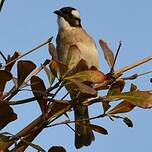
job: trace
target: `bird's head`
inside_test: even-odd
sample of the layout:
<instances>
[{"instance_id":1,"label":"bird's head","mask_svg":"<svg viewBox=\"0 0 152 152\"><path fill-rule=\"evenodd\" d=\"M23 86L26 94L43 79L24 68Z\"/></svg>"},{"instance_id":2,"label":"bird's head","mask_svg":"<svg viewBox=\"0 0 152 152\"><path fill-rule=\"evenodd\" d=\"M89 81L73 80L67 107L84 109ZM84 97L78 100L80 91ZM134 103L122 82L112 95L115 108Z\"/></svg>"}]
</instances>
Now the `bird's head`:
<instances>
[{"instance_id":1,"label":"bird's head","mask_svg":"<svg viewBox=\"0 0 152 152\"><path fill-rule=\"evenodd\" d=\"M63 29L71 27L81 27L81 23L80 14L79 10L76 9L71 7L66 7L62 8L53 12L56 14L57 14L58 18L58 25L60 29Z\"/></svg>"}]
</instances>

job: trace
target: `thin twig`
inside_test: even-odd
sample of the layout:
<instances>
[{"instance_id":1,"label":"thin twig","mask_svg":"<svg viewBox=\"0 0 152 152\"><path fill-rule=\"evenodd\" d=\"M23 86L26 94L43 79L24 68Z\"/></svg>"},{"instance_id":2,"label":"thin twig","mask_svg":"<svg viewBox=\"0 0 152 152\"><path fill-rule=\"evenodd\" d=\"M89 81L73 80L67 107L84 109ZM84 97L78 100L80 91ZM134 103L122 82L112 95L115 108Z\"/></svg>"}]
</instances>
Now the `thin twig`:
<instances>
[{"instance_id":1,"label":"thin twig","mask_svg":"<svg viewBox=\"0 0 152 152\"><path fill-rule=\"evenodd\" d=\"M3 53L0 51L0 55L1 55L5 62L7 62L7 60Z\"/></svg>"},{"instance_id":2,"label":"thin twig","mask_svg":"<svg viewBox=\"0 0 152 152\"><path fill-rule=\"evenodd\" d=\"M89 120L92 120L105 117L106 115L107 114L103 114L89 118L83 119L72 121L68 120L57 123L51 124L52 125L47 125L46 128L53 127L58 125L69 124L74 123L78 123Z\"/></svg>"},{"instance_id":3,"label":"thin twig","mask_svg":"<svg viewBox=\"0 0 152 152\"><path fill-rule=\"evenodd\" d=\"M68 96L70 91L66 93L61 99L62 100L63 100Z\"/></svg>"},{"instance_id":4,"label":"thin twig","mask_svg":"<svg viewBox=\"0 0 152 152\"><path fill-rule=\"evenodd\" d=\"M39 126L39 125L43 120L43 115L40 115L39 117L34 120L32 121L34 122L32 122L27 126L15 135L17 137L22 137L29 134L33 129L34 128L36 127L34 126ZM3 147L5 150L11 146L16 140L15 138L14 140L13 140L6 142L4 146Z\"/></svg>"},{"instance_id":5,"label":"thin twig","mask_svg":"<svg viewBox=\"0 0 152 152\"><path fill-rule=\"evenodd\" d=\"M36 97L33 97L29 98L21 100L16 101L12 101L6 102L10 105L18 105L22 104L29 103L36 100Z\"/></svg>"},{"instance_id":6,"label":"thin twig","mask_svg":"<svg viewBox=\"0 0 152 152\"><path fill-rule=\"evenodd\" d=\"M44 70L44 65L45 67L48 63L49 64L50 61L49 60L45 60L43 64L41 64L41 66L39 68L35 69L33 73L31 74L25 79L24 84L26 84L31 80L32 76L36 76L43 68Z\"/></svg>"},{"instance_id":7,"label":"thin twig","mask_svg":"<svg viewBox=\"0 0 152 152\"><path fill-rule=\"evenodd\" d=\"M112 65L111 69L109 73L113 73L114 72L114 68L118 55L122 44L120 40L118 48L116 52L116 53L113 64Z\"/></svg>"},{"instance_id":8,"label":"thin twig","mask_svg":"<svg viewBox=\"0 0 152 152\"><path fill-rule=\"evenodd\" d=\"M76 132L69 124L66 124L75 134Z\"/></svg>"},{"instance_id":9,"label":"thin twig","mask_svg":"<svg viewBox=\"0 0 152 152\"><path fill-rule=\"evenodd\" d=\"M133 80L141 76L142 76L152 73L152 71L146 71L148 72L144 72L139 74L134 74L128 77L121 78L124 80Z\"/></svg>"},{"instance_id":10,"label":"thin twig","mask_svg":"<svg viewBox=\"0 0 152 152\"><path fill-rule=\"evenodd\" d=\"M149 56L145 58L134 63L127 66L115 71L114 73L114 77L118 77L123 73L134 68L147 62L151 60L152 60L152 55L150 56Z\"/></svg>"},{"instance_id":11,"label":"thin twig","mask_svg":"<svg viewBox=\"0 0 152 152\"><path fill-rule=\"evenodd\" d=\"M47 92L50 92L55 89L58 88L62 81L59 80L56 84L53 85L55 86L50 86L47 90Z\"/></svg>"},{"instance_id":12,"label":"thin twig","mask_svg":"<svg viewBox=\"0 0 152 152\"><path fill-rule=\"evenodd\" d=\"M140 76L146 75L152 73L152 71L148 71L143 73L138 74L138 78Z\"/></svg>"},{"instance_id":13,"label":"thin twig","mask_svg":"<svg viewBox=\"0 0 152 152\"><path fill-rule=\"evenodd\" d=\"M13 60L1 67L0 68L1 69L2 69L7 66L14 62L15 61L16 61L31 53L45 45L52 41L53 37L50 38L46 41L34 48L28 51L17 58Z\"/></svg>"},{"instance_id":14,"label":"thin twig","mask_svg":"<svg viewBox=\"0 0 152 152\"><path fill-rule=\"evenodd\" d=\"M56 91L52 96L49 102L48 103L48 108L51 102L58 93L62 88L63 87L63 83L60 84L60 82L58 88Z\"/></svg>"},{"instance_id":15,"label":"thin twig","mask_svg":"<svg viewBox=\"0 0 152 152\"><path fill-rule=\"evenodd\" d=\"M21 84L20 88L15 89L17 88L14 86L13 87L6 95L3 95L2 99L4 100L5 99L7 101L13 98L18 92L18 90L19 92L22 87L23 87ZM33 75L37 75L43 68L42 64L40 67L39 66L36 70L35 69L33 73L28 76L25 80L23 84L28 84L28 80L29 82L30 80ZM48 64L48 60L44 61L43 65L44 65Z\"/></svg>"}]
</instances>

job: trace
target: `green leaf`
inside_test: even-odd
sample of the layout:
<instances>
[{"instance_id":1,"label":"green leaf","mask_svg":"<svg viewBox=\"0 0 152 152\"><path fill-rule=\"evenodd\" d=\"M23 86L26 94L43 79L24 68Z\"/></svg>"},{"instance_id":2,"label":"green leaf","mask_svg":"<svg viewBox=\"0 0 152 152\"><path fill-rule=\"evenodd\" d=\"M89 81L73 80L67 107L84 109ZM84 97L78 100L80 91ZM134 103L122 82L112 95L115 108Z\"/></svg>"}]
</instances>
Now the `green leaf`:
<instances>
[{"instance_id":1,"label":"green leaf","mask_svg":"<svg viewBox=\"0 0 152 152\"><path fill-rule=\"evenodd\" d=\"M81 82L88 82L97 83L101 83L105 81L105 75L101 72L97 70L84 70L86 71L82 71L75 74L71 76L67 77L65 77L65 80L69 80L69 81L73 79L75 79L76 81L76 79L80 81Z\"/></svg>"},{"instance_id":2,"label":"green leaf","mask_svg":"<svg viewBox=\"0 0 152 152\"><path fill-rule=\"evenodd\" d=\"M125 84L124 80L120 79L118 80L113 83L108 91L107 95L110 96L115 95L119 94L117 95L121 94L122 91L125 85Z\"/></svg>"},{"instance_id":3,"label":"green leaf","mask_svg":"<svg viewBox=\"0 0 152 152\"><path fill-rule=\"evenodd\" d=\"M49 69L45 66L43 66L43 68L47 76L48 80L50 84L51 85L52 85L55 79L55 77L51 71L50 69Z\"/></svg>"},{"instance_id":4,"label":"green leaf","mask_svg":"<svg viewBox=\"0 0 152 152\"><path fill-rule=\"evenodd\" d=\"M143 108L151 108L152 106L152 93L148 91L134 91L132 92L125 92L119 95L107 96L106 99L110 100L114 100L123 99L127 101L136 106Z\"/></svg>"},{"instance_id":5,"label":"green leaf","mask_svg":"<svg viewBox=\"0 0 152 152\"><path fill-rule=\"evenodd\" d=\"M80 56L80 51L76 45L72 45L72 47L71 45L68 52L68 56L66 61L66 65L68 65L68 69L72 69L72 68L76 67L76 66L80 60L81 59Z\"/></svg>"},{"instance_id":6,"label":"green leaf","mask_svg":"<svg viewBox=\"0 0 152 152\"><path fill-rule=\"evenodd\" d=\"M107 63L111 69L113 64L114 60L114 56L113 53L110 48L109 48L107 43L105 41L101 40L100 39L99 43L103 51L105 59L107 62Z\"/></svg>"},{"instance_id":7,"label":"green leaf","mask_svg":"<svg viewBox=\"0 0 152 152\"><path fill-rule=\"evenodd\" d=\"M2 150L2 149L5 145L5 140L4 142L3 138L0 137L0 150Z\"/></svg>"}]
</instances>

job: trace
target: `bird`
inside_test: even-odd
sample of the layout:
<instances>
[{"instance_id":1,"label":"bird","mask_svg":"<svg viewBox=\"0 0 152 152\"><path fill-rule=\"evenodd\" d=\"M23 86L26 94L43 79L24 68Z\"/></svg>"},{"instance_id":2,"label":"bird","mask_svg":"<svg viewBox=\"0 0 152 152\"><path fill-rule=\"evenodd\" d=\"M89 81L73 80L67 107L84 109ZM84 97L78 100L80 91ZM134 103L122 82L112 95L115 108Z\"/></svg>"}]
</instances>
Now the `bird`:
<instances>
[{"instance_id":1,"label":"bird","mask_svg":"<svg viewBox=\"0 0 152 152\"><path fill-rule=\"evenodd\" d=\"M62 62L62 63L66 63L66 62L68 55L68 50L69 50L71 46L75 46L79 49L80 53L80 58L84 60L85 60L89 68L94 67L99 68L99 62L98 53L96 45L94 41L84 29L82 26L81 21L80 12L78 9L71 7L64 7L60 9L53 12L57 15L58 33L56 39L56 48L58 56L58 60ZM95 138L92 130L87 128L88 127L76 124L75 125L75 147L78 149L84 146L88 146L92 143L91 142L95 140ZM73 106L74 112L75 120L87 119L89 118L88 107L86 106L78 105L74 107ZM70 95L72 99L74 99L75 93L71 92L70 90ZM83 120L83 123L88 124L91 122L88 120ZM79 101L77 102L81 102L83 101ZM67 89L69 89L68 86Z\"/></svg>"}]
</instances>

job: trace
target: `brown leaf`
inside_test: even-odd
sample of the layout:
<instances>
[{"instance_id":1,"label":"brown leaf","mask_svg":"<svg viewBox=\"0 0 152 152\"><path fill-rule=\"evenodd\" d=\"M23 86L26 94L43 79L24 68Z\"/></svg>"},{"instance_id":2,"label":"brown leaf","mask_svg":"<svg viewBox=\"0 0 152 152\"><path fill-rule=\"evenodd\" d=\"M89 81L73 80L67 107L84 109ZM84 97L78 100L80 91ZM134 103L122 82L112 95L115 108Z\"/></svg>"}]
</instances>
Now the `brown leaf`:
<instances>
[{"instance_id":1,"label":"brown leaf","mask_svg":"<svg viewBox=\"0 0 152 152\"><path fill-rule=\"evenodd\" d=\"M66 150L61 146L53 146L47 151L50 152L66 152Z\"/></svg>"},{"instance_id":2,"label":"brown leaf","mask_svg":"<svg viewBox=\"0 0 152 152\"><path fill-rule=\"evenodd\" d=\"M125 117L124 119L123 117L123 122L129 127L133 127L133 123L132 122L129 118Z\"/></svg>"},{"instance_id":3,"label":"brown leaf","mask_svg":"<svg viewBox=\"0 0 152 152\"><path fill-rule=\"evenodd\" d=\"M71 106L68 102L64 101L60 101L54 100L54 102L50 105L49 110L49 115L48 113L49 117L49 121L50 120L55 117L57 117L62 114L63 114L67 111L70 110Z\"/></svg>"},{"instance_id":4,"label":"brown leaf","mask_svg":"<svg viewBox=\"0 0 152 152\"><path fill-rule=\"evenodd\" d=\"M108 100L104 100L102 101L102 105L104 112L104 113L112 106L110 105Z\"/></svg>"},{"instance_id":5,"label":"brown leaf","mask_svg":"<svg viewBox=\"0 0 152 152\"><path fill-rule=\"evenodd\" d=\"M7 60L6 64L14 60L20 56L20 52L19 51L15 51L15 53ZM10 72L12 68L16 61L13 62L7 66L6 65L5 70Z\"/></svg>"},{"instance_id":6,"label":"brown leaf","mask_svg":"<svg viewBox=\"0 0 152 152\"><path fill-rule=\"evenodd\" d=\"M125 100L123 101L117 105L107 113L110 114L115 114L129 112L132 110L134 110L132 109L136 106L134 105L129 102ZM137 86L133 84L131 84L130 91L131 92L136 91L137 90ZM123 87L121 90L122 92Z\"/></svg>"},{"instance_id":7,"label":"brown leaf","mask_svg":"<svg viewBox=\"0 0 152 152\"><path fill-rule=\"evenodd\" d=\"M107 135L108 133L106 129L100 126L98 126L96 125L83 123L81 121L79 122L74 122L79 125L84 126L92 130L102 134Z\"/></svg>"},{"instance_id":8,"label":"brown leaf","mask_svg":"<svg viewBox=\"0 0 152 152\"><path fill-rule=\"evenodd\" d=\"M71 76L67 77L65 77L65 80L69 80L69 81L73 79L75 79L76 81L76 79L80 81L81 82L88 82L97 83L101 83L105 81L105 75L101 72L97 70L84 70L86 71L81 71Z\"/></svg>"},{"instance_id":9,"label":"brown leaf","mask_svg":"<svg viewBox=\"0 0 152 152\"><path fill-rule=\"evenodd\" d=\"M48 80L50 84L51 85L52 85L55 79L55 77L49 68L45 66L43 66L43 68L47 76Z\"/></svg>"},{"instance_id":10,"label":"brown leaf","mask_svg":"<svg viewBox=\"0 0 152 152\"><path fill-rule=\"evenodd\" d=\"M8 81L12 79L12 74L9 72L5 70L0 70L0 85L1 83L0 88L0 98L2 96L5 86L7 82Z\"/></svg>"},{"instance_id":11,"label":"brown leaf","mask_svg":"<svg viewBox=\"0 0 152 152\"><path fill-rule=\"evenodd\" d=\"M124 80L120 79L116 81L111 85L111 86L107 94L109 96L120 94L121 94L122 91L125 85L125 84Z\"/></svg>"},{"instance_id":12,"label":"brown leaf","mask_svg":"<svg viewBox=\"0 0 152 152\"><path fill-rule=\"evenodd\" d=\"M66 65L68 65L68 69L72 69L72 68L76 67L76 66L80 60L81 59L80 56L80 50L79 49L76 45L72 45L72 47L71 45L68 51L68 56L66 61Z\"/></svg>"},{"instance_id":13,"label":"brown leaf","mask_svg":"<svg viewBox=\"0 0 152 152\"><path fill-rule=\"evenodd\" d=\"M87 85L77 80L73 79L70 80L78 87L78 88L81 93L87 94L92 96L96 96L97 94L96 90L90 86Z\"/></svg>"},{"instance_id":14,"label":"brown leaf","mask_svg":"<svg viewBox=\"0 0 152 152\"><path fill-rule=\"evenodd\" d=\"M36 66L32 61L28 61L23 60L19 61L18 60L17 67L18 82L18 87L20 87L29 74L36 68Z\"/></svg>"},{"instance_id":15,"label":"brown leaf","mask_svg":"<svg viewBox=\"0 0 152 152\"><path fill-rule=\"evenodd\" d=\"M16 120L17 119L17 115L15 114L13 110L8 104L4 102L0 102L0 130L6 126L6 125L12 121Z\"/></svg>"},{"instance_id":16,"label":"brown leaf","mask_svg":"<svg viewBox=\"0 0 152 152\"><path fill-rule=\"evenodd\" d=\"M106 60L108 65L109 65L109 66L111 69L114 61L114 57L113 53L110 48L109 48L107 43L103 40L100 40L99 43L103 51L105 59Z\"/></svg>"},{"instance_id":17,"label":"brown leaf","mask_svg":"<svg viewBox=\"0 0 152 152\"><path fill-rule=\"evenodd\" d=\"M52 44L54 43L48 43L48 48L49 52L52 57L53 60L58 60L57 50L56 50L54 45Z\"/></svg>"},{"instance_id":18,"label":"brown leaf","mask_svg":"<svg viewBox=\"0 0 152 152\"><path fill-rule=\"evenodd\" d=\"M32 91L34 95L37 99L41 109L42 113L45 114L47 110L47 101L46 96L47 98L46 92L46 88L44 83L42 79L41 79L37 76L32 76L31 81L31 85Z\"/></svg>"},{"instance_id":19,"label":"brown leaf","mask_svg":"<svg viewBox=\"0 0 152 152\"><path fill-rule=\"evenodd\" d=\"M100 84L99 84L94 87L96 91L105 90L109 89L109 86L104 86Z\"/></svg>"},{"instance_id":20,"label":"brown leaf","mask_svg":"<svg viewBox=\"0 0 152 152\"><path fill-rule=\"evenodd\" d=\"M114 100L123 99L127 101L136 106L143 108L151 108L152 106L152 93L148 91L136 91L132 92L125 92L119 95L107 96L106 100L107 99L110 100Z\"/></svg>"},{"instance_id":21,"label":"brown leaf","mask_svg":"<svg viewBox=\"0 0 152 152\"><path fill-rule=\"evenodd\" d=\"M137 90L137 86L132 83L131 84L130 91L132 92Z\"/></svg>"},{"instance_id":22,"label":"brown leaf","mask_svg":"<svg viewBox=\"0 0 152 152\"><path fill-rule=\"evenodd\" d=\"M59 74L61 78L65 75L68 69L68 66L65 64L56 60L51 60L50 64L49 65L50 69L53 74L53 75L57 77Z\"/></svg>"},{"instance_id":23,"label":"brown leaf","mask_svg":"<svg viewBox=\"0 0 152 152\"><path fill-rule=\"evenodd\" d=\"M135 107L134 105L126 101L124 101L120 103L107 113L108 114L115 114L129 112Z\"/></svg>"},{"instance_id":24,"label":"brown leaf","mask_svg":"<svg viewBox=\"0 0 152 152\"><path fill-rule=\"evenodd\" d=\"M82 71L89 70L87 63L84 59L81 59L76 66L77 67L75 67L68 72L69 76L71 74L72 75L78 72Z\"/></svg>"}]
</instances>

